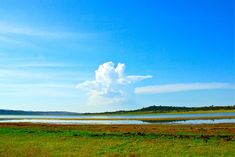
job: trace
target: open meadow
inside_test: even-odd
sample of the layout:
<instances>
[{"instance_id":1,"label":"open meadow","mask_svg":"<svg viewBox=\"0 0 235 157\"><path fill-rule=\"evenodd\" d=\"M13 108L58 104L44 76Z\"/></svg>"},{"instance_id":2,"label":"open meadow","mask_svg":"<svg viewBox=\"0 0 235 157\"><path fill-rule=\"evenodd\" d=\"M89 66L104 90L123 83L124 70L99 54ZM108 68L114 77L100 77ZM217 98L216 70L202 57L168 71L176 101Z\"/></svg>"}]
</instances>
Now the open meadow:
<instances>
[{"instance_id":1,"label":"open meadow","mask_svg":"<svg viewBox=\"0 0 235 157\"><path fill-rule=\"evenodd\" d=\"M185 156L203 156L220 157L222 156L231 157L235 155L235 124L209 124L187 125L171 125L165 124L143 125L67 125L45 124L21 123L2 123L0 126L0 157L16 157L20 156L25 157L43 157L60 156L64 157L91 156L141 156L148 157L163 156L172 157L176 156L180 157Z\"/></svg>"}]
</instances>

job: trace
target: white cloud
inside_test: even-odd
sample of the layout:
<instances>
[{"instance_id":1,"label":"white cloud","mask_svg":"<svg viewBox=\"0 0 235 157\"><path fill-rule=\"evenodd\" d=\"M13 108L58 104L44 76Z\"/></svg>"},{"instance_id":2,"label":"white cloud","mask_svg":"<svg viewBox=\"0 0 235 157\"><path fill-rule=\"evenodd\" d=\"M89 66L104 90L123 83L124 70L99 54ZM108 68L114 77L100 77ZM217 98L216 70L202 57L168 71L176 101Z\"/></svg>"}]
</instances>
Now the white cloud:
<instances>
[{"instance_id":1,"label":"white cloud","mask_svg":"<svg viewBox=\"0 0 235 157\"><path fill-rule=\"evenodd\" d=\"M233 89L234 87L235 86L228 83L189 83L187 84L171 84L161 85L151 86L139 87L135 88L135 93L138 94L149 94L166 93L179 92L184 91L201 90L218 89Z\"/></svg>"},{"instance_id":2,"label":"white cloud","mask_svg":"<svg viewBox=\"0 0 235 157\"><path fill-rule=\"evenodd\" d=\"M76 67L76 65L72 64L63 63L51 62L32 62L30 63L31 62L17 65L17 67L28 68L65 68Z\"/></svg>"},{"instance_id":3,"label":"white cloud","mask_svg":"<svg viewBox=\"0 0 235 157\"><path fill-rule=\"evenodd\" d=\"M22 47L28 46L26 47L34 47L36 46L31 43L32 42L27 41L27 42L25 41L10 37L2 35L1 34L1 27L0 30L0 40L1 44L11 44Z\"/></svg>"},{"instance_id":4,"label":"white cloud","mask_svg":"<svg viewBox=\"0 0 235 157\"><path fill-rule=\"evenodd\" d=\"M0 83L0 96L5 97L16 98L36 98L34 97L55 98L66 97L66 96L70 97L74 96L73 97L77 96L74 92L74 86L71 82L71 84L67 83L11 83Z\"/></svg>"},{"instance_id":5,"label":"white cloud","mask_svg":"<svg viewBox=\"0 0 235 157\"><path fill-rule=\"evenodd\" d=\"M102 33L90 33L82 31L78 32L67 32L57 31L57 32L53 30L43 30L36 28L24 26L14 25L7 23L0 22L0 34L11 35L19 35L28 36L43 37L45 40L45 37L56 38L70 37L68 38L75 37L81 39L90 39L100 35L102 35ZM11 39L3 38L2 36L2 40L6 40L8 41Z\"/></svg>"},{"instance_id":6,"label":"white cloud","mask_svg":"<svg viewBox=\"0 0 235 157\"><path fill-rule=\"evenodd\" d=\"M125 71L125 64L120 63L115 67L114 63L112 62L106 62L98 67L98 68L95 72L95 80L90 81L86 81L75 86L79 89L87 91L88 96L89 96L88 100L88 104L117 104L125 100L124 92L125 94L123 87L129 84L149 78L153 77L149 75L145 76L132 75L126 76Z\"/></svg>"}]
</instances>

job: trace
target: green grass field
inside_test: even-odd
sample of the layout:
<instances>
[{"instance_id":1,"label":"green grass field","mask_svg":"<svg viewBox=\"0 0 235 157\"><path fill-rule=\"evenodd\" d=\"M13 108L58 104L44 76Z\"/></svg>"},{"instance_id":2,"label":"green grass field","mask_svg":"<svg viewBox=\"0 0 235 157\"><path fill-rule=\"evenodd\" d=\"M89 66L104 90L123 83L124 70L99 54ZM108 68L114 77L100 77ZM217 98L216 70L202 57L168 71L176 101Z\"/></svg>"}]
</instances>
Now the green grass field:
<instances>
[{"instance_id":1,"label":"green grass field","mask_svg":"<svg viewBox=\"0 0 235 157\"><path fill-rule=\"evenodd\" d=\"M80 156L139 156L148 157L163 156L172 157L176 156L180 157L185 156L204 156L219 157L224 156L226 157L235 155L235 127L233 124L201 125L87 125L73 126L41 124L14 124L0 124L0 157L35 157L39 156L44 157L52 157L62 156L66 157L73 156L75 157Z\"/></svg>"}]
</instances>

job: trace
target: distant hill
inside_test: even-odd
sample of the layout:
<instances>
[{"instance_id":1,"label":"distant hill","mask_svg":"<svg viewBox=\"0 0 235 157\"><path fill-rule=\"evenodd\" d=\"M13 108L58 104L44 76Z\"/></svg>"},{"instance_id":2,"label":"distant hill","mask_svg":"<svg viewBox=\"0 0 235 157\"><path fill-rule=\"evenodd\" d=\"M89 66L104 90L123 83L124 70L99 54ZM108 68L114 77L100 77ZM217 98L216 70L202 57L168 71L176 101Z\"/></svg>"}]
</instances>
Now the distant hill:
<instances>
[{"instance_id":1,"label":"distant hill","mask_svg":"<svg viewBox=\"0 0 235 157\"><path fill-rule=\"evenodd\" d=\"M0 109L0 115L77 115L80 113L71 112L55 111L49 112L51 111L42 112L44 111L30 111L14 110L8 110Z\"/></svg>"},{"instance_id":2,"label":"distant hill","mask_svg":"<svg viewBox=\"0 0 235 157\"><path fill-rule=\"evenodd\" d=\"M180 111L178 112L185 111L201 111L218 110L233 110L235 109L235 105L233 106L213 106L197 107L183 107L167 106L153 106L145 107L141 109L133 110L132 112L146 111L157 112L161 112L176 111Z\"/></svg>"},{"instance_id":3,"label":"distant hill","mask_svg":"<svg viewBox=\"0 0 235 157\"><path fill-rule=\"evenodd\" d=\"M31 111L13 110L8 110L0 109L0 115L75 115L100 114L113 114L132 113L158 113L177 112L198 111L202 111L221 110L235 110L235 105L231 106L214 106L196 107L185 107L167 106L155 106L155 105L153 106L145 107L140 109L134 110L128 110L130 111L123 110L111 112L92 113L79 113L73 112L55 111L45 111L47 112L39 111Z\"/></svg>"},{"instance_id":4,"label":"distant hill","mask_svg":"<svg viewBox=\"0 0 235 157\"><path fill-rule=\"evenodd\" d=\"M179 112L196 111L203 111L220 110L235 110L235 105L231 106L214 106L196 107L185 107L167 106L155 106L156 105L152 106L146 107L139 109L135 110L131 110L127 111L123 110L112 112L94 113L97 114L113 114L130 113L162 113L175 112ZM85 113L88 114L95 114L93 113Z\"/></svg>"}]
</instances>

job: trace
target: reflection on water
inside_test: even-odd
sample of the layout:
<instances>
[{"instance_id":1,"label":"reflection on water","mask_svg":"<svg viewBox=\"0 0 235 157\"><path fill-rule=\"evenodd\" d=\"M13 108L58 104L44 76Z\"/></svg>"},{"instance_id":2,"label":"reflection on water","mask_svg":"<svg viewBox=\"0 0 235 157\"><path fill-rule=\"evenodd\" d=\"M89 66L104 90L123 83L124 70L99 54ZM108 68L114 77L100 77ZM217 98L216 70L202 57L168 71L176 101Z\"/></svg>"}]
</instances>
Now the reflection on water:
<instances>
[{"instance_id":1,"label":"reflection on water","mask_svg":"<svg viewBox=\"0 0 235 157\"><path fill-rule=\"evenodd\" d=\"M61 120L61 118L92 118L170 118L191 117L202 117L223 116L235 116L235 112L224 112L220 113L214 113L192 114L153 114L131 115L106 115L108 116L100 115L95 116L87 115L65 116L56 116L34 115L0 115L0 123L4 123L23 122L40 123L61 124L163 124L161 123L168 124L200 124L205 123L209 124L222 123L235 123L235 119L225 119L203 120L189 120L167 121L157 121L125 120L68 120ZM43 119L33 119L35 118L45 118ZM53 118L51 119L45 119L47 118ZM18 118L23 118L21 119L16 119Z\"/></svg>"},{"instance_id":2,"label":"reflection on water","mask_svg":"<svg viewBox=\"0 0 235 157\"><path fill-rule=\"evenodd\" d=\"M3 118L40 118L171 118L188 117L202 117L219 116L235 116L235 112L223 112L219 113L209 113L191 114L147 114L129 115L92 115L83 115L69 116L71 115L65 116L55 116L37 115L0 115L0 119Z\"/></svg>"},{"instance_id":3,"label":"reflection on water","mask_svg":"<svg viewBox=\"0 0 235 157\"><path fill-rule=\"evenodd\" d=\"M227 123L235 123L235 119L212 119L210 120L187 120L181 121L167 122L170 124L212 124Z\"/></svg>"},{"instance_id":4,"label":"reflection on water","mask_svg":"<svg viewBox=\"0 0 235 157\"><path fill-rule=\"evenodd\" d=\"M21 120L4 120L0 121L0 123L9 122L9 123L22 122L41 123L58 124L144 124L140 122L142 121L134 120L48 120L32 119L23 119Z\"/></svg>"},{"instance_id":5,"label":"reflection on water","mask_svg":"<svg viewBox=\"0 0 235 157\"><path fill-rule=\"evenodd\" d=\"M223 119L205 120L187 120L169 121L165 122L153 121L133 120L54 120L34 119L21 119L17 120L11 119L13 120L0 120L0 123L14 123L23 122L38 123L57 124L208 124L227 123L235 123L235 119Z\"/></svg>"}]
</instances>

